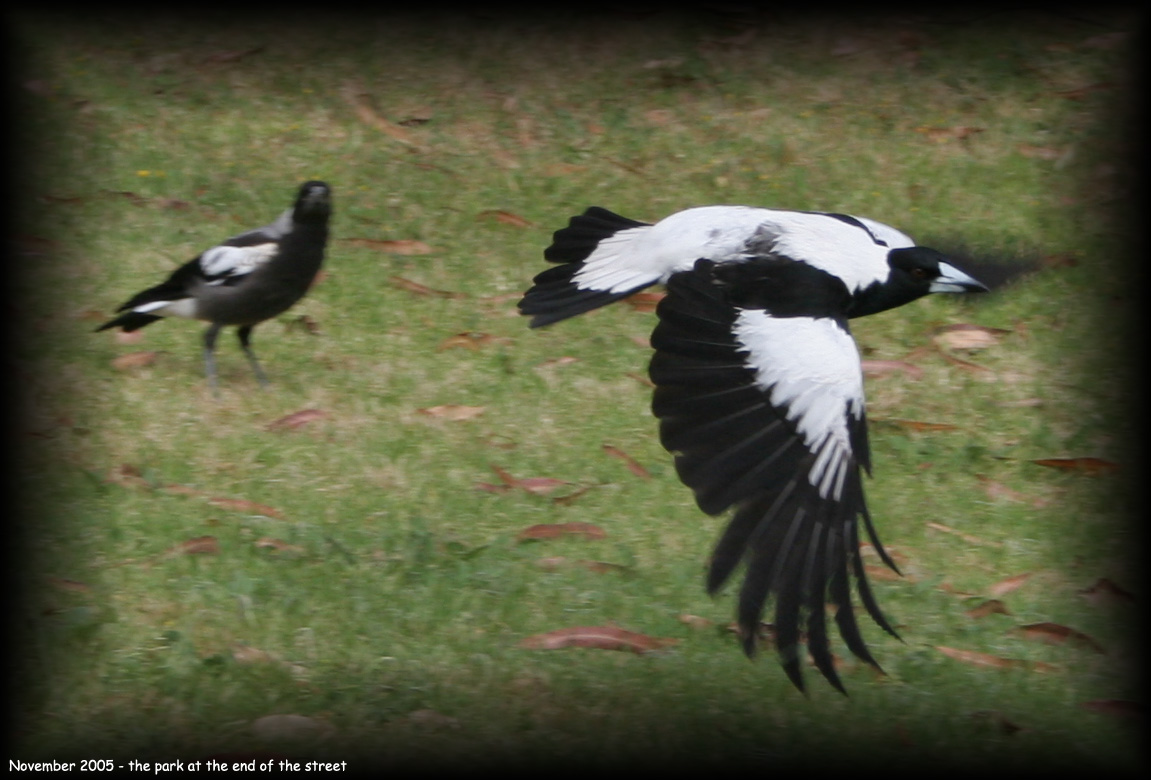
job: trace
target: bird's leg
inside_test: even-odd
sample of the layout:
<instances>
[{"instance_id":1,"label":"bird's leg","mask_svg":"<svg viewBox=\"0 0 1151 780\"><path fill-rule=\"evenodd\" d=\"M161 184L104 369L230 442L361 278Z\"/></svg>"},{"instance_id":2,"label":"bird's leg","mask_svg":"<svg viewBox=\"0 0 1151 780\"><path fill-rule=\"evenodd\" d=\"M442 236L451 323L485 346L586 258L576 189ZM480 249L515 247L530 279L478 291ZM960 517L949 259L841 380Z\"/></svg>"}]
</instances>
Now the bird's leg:
<instances>
[{"instance_id":1,"label":"bird's leg","mask_svg":"<svg viewBox=\"0 0 1151 780\"><path fill-rule=\"evenodd\" d=\"M242 348L257 379L262 387L267 387L269 383L267 378L257 360L253 350L251 349L250 340L254 326L247 325L239 327L238 332L239 340Z\"/></svg>"},{"instance_id":2,"label":"bird's leg","mask_svg":"<svg viewBox=\"0 0 1151 780\"><path fill-rule=\"evenodd\" d=\"M218 335L222 326L218 324L212 323L204 333L203 339L204 343L204 357L208 382L213 394L218 394L218 386L214 354L215 346Z\"/></svg>"}]
</instances>

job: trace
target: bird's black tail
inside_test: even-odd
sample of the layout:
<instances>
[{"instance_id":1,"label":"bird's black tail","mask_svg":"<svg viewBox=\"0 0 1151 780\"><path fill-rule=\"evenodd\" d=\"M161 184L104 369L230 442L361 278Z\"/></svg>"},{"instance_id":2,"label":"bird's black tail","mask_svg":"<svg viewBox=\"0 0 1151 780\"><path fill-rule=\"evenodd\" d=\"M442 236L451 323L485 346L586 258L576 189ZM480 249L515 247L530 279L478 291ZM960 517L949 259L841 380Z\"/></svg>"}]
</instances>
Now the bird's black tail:
<instances>
[{"instance_id":1,"label":"bird's black tail","mask_svg":"<svg viewBox=\"0 0 1151 780\"><path fill-rule=\"evenodd\" d=\"M125 332L135 331L163 318L164 317L136 312L132 311L128 311L107 322L95 329L95 332L97 332L112 328L119 327Z\"/></svg>"},{"instance_id":2,"label":"bird's black tail","mask_svg":"<svg viewBox=\"0 0 1151 780\"><path fill-rule=\"evenodd\" d=\"M554 323L603 306L637 292L648 284L619 292L579 286L573 278L583 268L584 262L604 240L624 230L649 226L649 224L623 217L600 207L590 207L583 214L570 218L569 225L553 233L553 242L544 252L545 259L558 265L539 274L533 279L533 286L519 303L520 313L533 317L529 325L534 328Z\"/></svg>"}]
</instances>

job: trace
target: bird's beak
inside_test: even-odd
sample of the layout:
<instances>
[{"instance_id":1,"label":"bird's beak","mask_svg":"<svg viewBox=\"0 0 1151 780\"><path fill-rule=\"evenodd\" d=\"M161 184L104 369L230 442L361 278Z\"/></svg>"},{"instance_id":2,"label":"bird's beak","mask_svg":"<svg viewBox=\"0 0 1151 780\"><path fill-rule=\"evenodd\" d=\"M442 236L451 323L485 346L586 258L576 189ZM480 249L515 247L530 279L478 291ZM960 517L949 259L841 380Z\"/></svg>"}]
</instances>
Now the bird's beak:
<instances>
[{"instance_id":1,"label":"bird's beak","mask_svg":"<svg viewBox=\"0 0 1151 780\"><path fill-rule=\"evenodd\" d=\"M947 263L939 263L940 274L931 284L929 290L932 293L948 292L955 293L987 292L989 288L972 277Z\"/></svg>"}]
</instances>

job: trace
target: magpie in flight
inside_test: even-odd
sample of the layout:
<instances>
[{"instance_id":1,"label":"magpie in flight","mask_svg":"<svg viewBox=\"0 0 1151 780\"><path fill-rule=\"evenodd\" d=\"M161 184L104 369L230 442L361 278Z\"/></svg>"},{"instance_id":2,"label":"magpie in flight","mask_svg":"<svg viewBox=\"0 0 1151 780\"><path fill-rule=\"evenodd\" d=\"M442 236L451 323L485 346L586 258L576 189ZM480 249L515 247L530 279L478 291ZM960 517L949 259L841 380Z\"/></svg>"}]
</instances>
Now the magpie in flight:
<instances>
[{"instance_id":1,"label":"magpie in flight","mask_svg":"<svg viewBox=\"0 0 1151 780\"><path fill-rule=\"evenodd\" d=\"M308 181L300 186L294 205L269 225L242 233L208 250L176 269L165 282L138 293L118 308L119 316L100 326L97 331L118 327L129 333L171 315L210 322L203 336L206 373L213 392L218 388L214 354L218 333L226 326L238 326L239 342L260 385L265 386L269 383L251 347L251 335L255 326L286 311L304 296L322 266L331 212L331 189L322 181Z\"/></svg>"},{"instance_id":2,"label":"magpie in flight","mask_svg":"<svg viewBox=\"0 0 1151 780\"><path fill-rule=\"evenodd\" d=\"M845 693L831 658L826 608L835 605L834 620L849 649L865 662L879 668L864 642L853 611L852 582L868 614L889 634L898 635L877 607L859 555L861 528L884 563L899 571L879 541L865 502L861 472L871 470L860 356L847 324L850 318L882 312L935 292L980 292L987 288L952 264L943 255L876 221L842 215L718 206L690 209L648 227L593 208L557 233L551 260L563 253L566 264L539 275L520 308L539 326L572 316L664 280L669 293L659 302L649 375L654 385L653 412L660 422L661 443L674 455L678 477L693 491L700 510L712 515L735 510L712 555L707 580L708 592L716 593L742 563L745 567L737 613L745 653L754 654L761 617L769 598L775 598L774 637L787 676L802 691L802 643L825 679ZM593 239L588 222L616 225L616 233Z\"/></svg>"}]
</instances>

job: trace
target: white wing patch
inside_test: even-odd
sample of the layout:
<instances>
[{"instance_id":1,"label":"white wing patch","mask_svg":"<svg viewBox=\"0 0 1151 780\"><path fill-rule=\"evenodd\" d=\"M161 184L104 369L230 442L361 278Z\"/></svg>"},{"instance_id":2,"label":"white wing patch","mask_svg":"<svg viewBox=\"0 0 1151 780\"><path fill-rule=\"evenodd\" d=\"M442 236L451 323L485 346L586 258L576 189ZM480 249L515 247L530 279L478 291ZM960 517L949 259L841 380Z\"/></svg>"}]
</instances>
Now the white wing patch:
<instances>
[{"instance_id":1,"label":"white wing patch","mask_svg":"<svg viewBox=\"0 0 1151 780\"><path fill-rule=\"evenodd\" d=\"M767 393L773 406L786 410L786 417L794 423L806 446L817 457L807 478L823 498L840 499L849 468L854 468L848 422L850 417L859 420L864 412L863 378L858 350L852 337L831 319L802 317L774 318L762 310L741 310L734 325L734 336L748 356L748 364L756 371L756 384Z\"/></svg>"},{"instance_id":2,"label":"white wing patch","mask_svg":"<svg viewBox=\"0 0 1151 780\"><path fill-rule=\"evenodd\" d=\"M852 292L886 279L890 270L887 259L889 249L913 246L912 239L894 228L867 218L855 218L872 232L825 214L724 205L692 208L672 214L654 225L625 229L601 241L573 278L578 288L620 293L660 282L665 283L673 273L690 270L698 258L721 262L741 261L760 254L777 253L828 272L842 279ZM873 236L887 245L876 244Z\"/></svg>"},{"instance_id":3,"label":"white wing patch","mask_svg":"<svg viewBox=\"0 0 1151 780\"><path fill-rule=\"evenodd\" d=\"M200 267L206 277L224 277L209 283L218 284L225 278L246 275L270 260L277 254L279 244L272 242L250 246L239 247L231 246L218 246L203 252L200 261Z\"/></svg>"}]
</instances>

